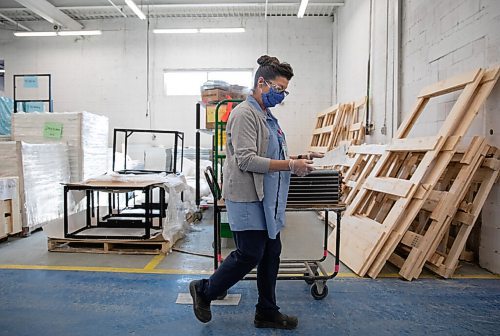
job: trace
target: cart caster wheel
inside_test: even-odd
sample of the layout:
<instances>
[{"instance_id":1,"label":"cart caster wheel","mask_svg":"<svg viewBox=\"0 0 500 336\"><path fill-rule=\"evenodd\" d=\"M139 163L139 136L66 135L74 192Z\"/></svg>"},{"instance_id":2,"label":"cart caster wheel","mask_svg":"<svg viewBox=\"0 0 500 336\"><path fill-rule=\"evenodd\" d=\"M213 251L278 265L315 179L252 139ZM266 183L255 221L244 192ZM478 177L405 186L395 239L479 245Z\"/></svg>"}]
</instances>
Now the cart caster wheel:
<instances>
[{"instance_id":1,"label":"cart caster wheel","mask_svg":"<svg viewBox=\"0 0 500 336\"><path fill-rule=\"evenodd\" d=\"M316 283L314 283L311 288L311 295L312 295L314 299L319 300L324 299L328 294L328 289L327 285L324 285L322 293L319 293L318 287Z\"/></svg>"},{"instance_id":2,"label":"cart caster wheel","mask_svg":"<svg viewBox=\"0 0 500 336\"><path fill-rule=\"evenodd\" d=\"M227 291L225 291L215 299L219 300L223 300L227 295L228 294Z\"/></svg>"}]
</instances>

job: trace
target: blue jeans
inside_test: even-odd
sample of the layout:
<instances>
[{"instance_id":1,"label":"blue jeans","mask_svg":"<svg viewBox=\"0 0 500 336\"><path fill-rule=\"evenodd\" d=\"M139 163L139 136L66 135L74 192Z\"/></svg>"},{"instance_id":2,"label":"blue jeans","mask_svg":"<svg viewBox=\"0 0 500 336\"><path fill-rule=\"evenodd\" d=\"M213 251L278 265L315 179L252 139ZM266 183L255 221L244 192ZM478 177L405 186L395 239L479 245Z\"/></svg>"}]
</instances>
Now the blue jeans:
<instances>
[{"instance_id":1,"label":"blue jeans","mask_svg":"<svg viewBox=\"0 0 500 336\"><path fill-rule=\"evenodd\" d=\"M257 284L259 297L256 307L259 312L263 314L272 314L280 309L276 304L275 290L280 260L281 246L280 234L274 239L269 239L267 231L263 230L251 230L247 231L234 231L233 234L237 249L231 253L209 279L204 279L202 289L202 294L208 300L213 300L230 288L248 274L257 265Z\"/></svg>"}]
</instances>

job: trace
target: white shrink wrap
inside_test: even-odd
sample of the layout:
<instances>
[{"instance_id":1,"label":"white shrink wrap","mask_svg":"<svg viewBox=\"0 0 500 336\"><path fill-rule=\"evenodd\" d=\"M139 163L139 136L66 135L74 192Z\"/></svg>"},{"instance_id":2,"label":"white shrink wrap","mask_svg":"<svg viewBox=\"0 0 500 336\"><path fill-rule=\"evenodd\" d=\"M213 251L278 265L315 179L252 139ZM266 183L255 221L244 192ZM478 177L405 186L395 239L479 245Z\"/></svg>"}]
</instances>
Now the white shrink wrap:
<instances>
[{"instance_id":1,"label":"white shrink wrap","mask_svg":"<svg viewBox=\"0 0 500 336\"><path fill-rule=\"evenodd\" d=\"M107 161L109 126L109 121L107 117L102 116L86 112L66 112L62 113L19 113L13 114L12 121L12 140L21 141L28 143L35 144L61 143L67 145L71 176L71 182L79 182L94 176L101 175L107 171ZM55 123L62 126L62 133L60 137L47 137L44 131L48 123Z\"/></svg>"},{"instance_id":2,"label":"white shrink wrap","mask_svg":"<svg viewBox=\"0 0 500 336\"><path fill-rule=\"evenodd\" d=\"M28 144L23 142L21 146L23 165L24 195L24 226L32 228L43 224L51 220L63 217L63 188L62 183L68 183L70 179L70 168L68 160L68 153L67 146L63 144Z\"/></svg>"}]
</instances>

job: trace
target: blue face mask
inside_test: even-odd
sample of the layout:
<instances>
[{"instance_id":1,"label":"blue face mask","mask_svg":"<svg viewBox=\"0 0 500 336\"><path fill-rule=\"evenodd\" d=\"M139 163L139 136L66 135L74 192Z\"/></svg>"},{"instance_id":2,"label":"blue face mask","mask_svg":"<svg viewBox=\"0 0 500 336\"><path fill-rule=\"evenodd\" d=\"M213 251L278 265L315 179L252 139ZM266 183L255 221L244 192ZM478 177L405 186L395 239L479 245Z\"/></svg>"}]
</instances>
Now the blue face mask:
<instances>
[{"instance_id":1,"label":"blue face mask","mask_svg":"<svg viewBox=\"0 0 500 336\"><path fill-rule=\"evenodd\" d=\"M262 93L262 100L265 107L268 108L274 107L278 104L279 104L283 101L285 97L285 93L283 92L277 92L272 86L269 91L270 92L264 93Z\"/></svg>"}]
</instances>

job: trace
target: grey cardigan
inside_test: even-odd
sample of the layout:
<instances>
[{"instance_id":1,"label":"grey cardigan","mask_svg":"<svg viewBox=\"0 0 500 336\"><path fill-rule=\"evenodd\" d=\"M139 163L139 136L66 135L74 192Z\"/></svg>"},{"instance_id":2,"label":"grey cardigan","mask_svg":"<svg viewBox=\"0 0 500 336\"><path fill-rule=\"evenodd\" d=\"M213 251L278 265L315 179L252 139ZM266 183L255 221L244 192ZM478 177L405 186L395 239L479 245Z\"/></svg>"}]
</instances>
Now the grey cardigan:
<instances>
[{"instance_id":1,"label":"grey cardigan","mask_svg":"<svg viewBox=\"0 0 500 336\"><path fill-rule=\"evenodd\" d=\"M248 202L261 201L264 196L263 184L264 178L264 174L268 172L271 159L266 157L269 140L269 132L267 125L265 114L247 101L243 101L231 113L226 128L227 135L226 154L226 159L223 168L223 188L222 192L225 199L236 202Z\"/></svg>"}]
</instances>

